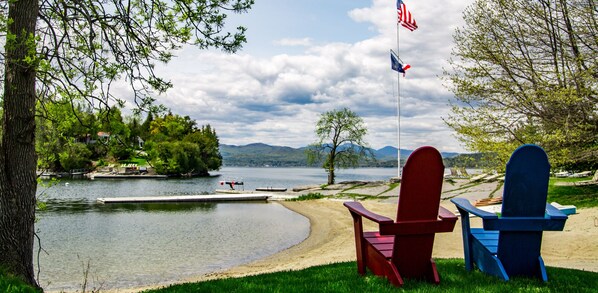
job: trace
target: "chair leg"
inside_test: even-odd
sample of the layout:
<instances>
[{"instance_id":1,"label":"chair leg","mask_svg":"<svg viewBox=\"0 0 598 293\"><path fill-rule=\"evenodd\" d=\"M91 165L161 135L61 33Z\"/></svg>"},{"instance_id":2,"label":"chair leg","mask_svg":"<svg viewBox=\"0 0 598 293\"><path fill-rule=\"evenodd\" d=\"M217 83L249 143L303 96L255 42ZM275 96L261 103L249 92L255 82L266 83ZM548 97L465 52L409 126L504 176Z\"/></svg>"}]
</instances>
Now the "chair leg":
<instances>
[{"instance_id":1,"label":"chair leg","mask_svg":"<svg viewBox=\"0 0 598 293\"><path fill-rule=\"evenodd\" d=\"M509 277L507 273L500 260L495 256L488 251L486 249L483 245L478 242L474 240L472 243L472 257L475 262L476 266L483 272L487 274L495 276L505 281L509 281Z\"/></svg>"},{"instance_id":2,"label":"chair leg","mask_svg":"<svg viewBox=\"0 0 598 293\"><path fill-rule=\"evenodd\" d=\"M470 228L469 213L464 210L459 208L458 210L460 214L461 218L462 230L462 237L464 253L464 257L465 269L470 272L473 268L474 260L472 254L472 240L473 236L471 235Z\"/></svg>"},{"instance_id":3,"label":"chair leg","mask_svg":"<svg viewBox=\"0 0 598 293\"><path fill-rule=\"evenodd\" d=\"M357 255L357 266L358 272L360 275L364 275L366 274L367 254L358 252ZM357 245L357 249L358 251L361 250L361 247L358 247L361 245Z\"/></svg>"},{"instance_id":4,"label":"chair leg","mask_svg":"<svg viewBox=\"0 0 598 293\"><path fill-rule=\"evenodd\" d=\"M403 286L404 282L396 267L391 261L387 261L388 267L387 266L386 276L391 284L392 284L397 287L399 287Z\"/></svg>"},{"instance_id":5,"label":"chair leg","mask_svg":"<svg viewBox=\"0 0 598 293\"><path fill-rule=\"evenodd\" d=\"M353 218L354 226L354 233L356 248L356 257L358 273L361 275L365 275L366 273L367 258L366 245L366 241L363 235L364 231L363 230L362 217L356 214L351 213Z\"/></svg>"},{"instance_id":6,"label":"chair leg","mask_svg":"<svg viewBox=\"0 0 598 293\"><path fill-rule=\"evenodd\" d=\"M439 285L440 281L439 273L438 273L436 265L433 259L430 259L430 264L429 271L427 277L428 281L429 281Z\"/></svg>"},{"instance_id":7,"label":"chair leg","mask_svg":"<svg viewBox=\"0 0 598 293\"><path fill-rule=\"evenodd\" d=\"M391 284L398 287L403 286L404 282L396 266L389 260L372 246L367 244L366 256L367 254L367 266L373 274L383 277L387 278Z\"/></svg>"},{"instance_id":8,"label":"chair leg","mask_svg":"<svg viewBox=\"0 0 598 293\"><path fill-rule=\"evenodd\" d=\"M538 257L539 267L539 277L544 281L542 282L547 282L548 280L548 279L545 266L543 260L541 256Z\"/></svg>"}]
</instances>

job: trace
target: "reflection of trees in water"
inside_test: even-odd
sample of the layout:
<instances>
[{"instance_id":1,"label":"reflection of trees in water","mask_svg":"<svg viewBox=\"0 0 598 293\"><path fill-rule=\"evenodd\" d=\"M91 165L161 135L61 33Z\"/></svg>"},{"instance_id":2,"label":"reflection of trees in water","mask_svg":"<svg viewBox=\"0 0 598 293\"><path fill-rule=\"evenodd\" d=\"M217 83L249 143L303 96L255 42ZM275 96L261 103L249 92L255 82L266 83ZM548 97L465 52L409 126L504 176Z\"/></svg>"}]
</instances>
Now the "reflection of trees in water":
<instances>
[{"instance_id":1,"label":"reflection of trees in water","mask_svg":"<svg viewBox=\"0 0 598 293\"><path fill-rule=\"evenodd\" d=\"M142 211L147 212L155 212L208 211L214 210L217 204L218 203L195 203L191 202L171 203L129 203L107 204L98 203L94 201L90 201L86 199L69 200L53 199L49 199L45 201L46 207L43 209L38 211L38 213L46 213L50 212L57 213L74 213L97 212L107 213L120 212Z\"/></svg>"}]
</instances>

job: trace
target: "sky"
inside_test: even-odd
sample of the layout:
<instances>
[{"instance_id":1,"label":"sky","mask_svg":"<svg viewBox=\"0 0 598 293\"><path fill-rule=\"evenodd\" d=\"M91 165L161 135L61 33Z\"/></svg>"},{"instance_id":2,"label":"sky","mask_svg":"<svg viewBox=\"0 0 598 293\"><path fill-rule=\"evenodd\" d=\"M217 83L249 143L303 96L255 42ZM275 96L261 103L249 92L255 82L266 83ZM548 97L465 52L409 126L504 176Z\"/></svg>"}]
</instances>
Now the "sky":
<instances>
[{"instance_id":1,"label":"sky","mask_svg":"<svg viewBox=\"0 0 598 293\"><path fill-rule=\"evenodd\" d=\"M257 0L249 13L230 15L227 27L246 26L247 43L236 54L186 47L176 53L177 57L166 65L160 65L157 70L159 75L170 80L175 86L156 100L177 114L190 117L202 125L209 124L215 129L221 144L242 145L259 142L277 146L302 147L316 141L315 124L324 112L346 107L358 114L364 121L368 131L366 142L375 149L391 146L397 147L397 88L400 95L400 148L413 149L427 144L445 152L467 152L443 120L450 112L449 102L453 96L443 84L441 78L443 70L447 68L452 46L452 34L456 28L463 25L462 12L474 0L403 0L420 27L412 32L402 27L397 28L396 0ZM400 58L411 67L403 78L390 68L390 49L398 50Z\"/></svg>"}]
</instances>

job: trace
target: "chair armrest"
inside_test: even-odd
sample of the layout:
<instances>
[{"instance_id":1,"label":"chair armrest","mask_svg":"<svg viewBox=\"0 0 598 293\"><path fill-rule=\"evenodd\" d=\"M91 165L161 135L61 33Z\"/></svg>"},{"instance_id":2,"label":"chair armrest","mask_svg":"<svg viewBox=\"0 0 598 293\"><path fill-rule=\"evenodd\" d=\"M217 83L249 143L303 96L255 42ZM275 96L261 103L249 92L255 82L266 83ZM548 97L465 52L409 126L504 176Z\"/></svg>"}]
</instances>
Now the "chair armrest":
<instances>
[{"instance_id":1,"label":"chair armrest","mask_svg":"<svg viewBox=\"0 0 598 293\"><path fill-rule=\"evenodd\" d=\"M452 220L456 221L457 220L457 216L456 215L445 208L441 206L439 206L439 210L438 215L440 219L445 220Z\"/></svg>"},{"instance_id":2,"label":"chair armrest","mask_svg":"<svg viewBox=\"0 0 598 293\"><path fill-rule=\"evenodd\" d=\"M453 218L429 220L405 221L390 223L384 223L380 224L380 235L417 235L432 234L444 232L452 232L456 223L456 216Z\"/></svg>"},{"instance_id":3,"label":"chair armrest","mask_svg":"<svg viewBox=\"0 0 598 293\"><path fill-rule=\"evenodd\" d=\"M364 208L361 203L357 202L346 202L342 204L348 208L352 215L357 215L363 217L380 224L386 224L395 222L393 220L389 218L372 212Z\"/></svg>"},{"instance_id":4,"label":"chair armrest","mask_svg":"<svg viewBox=\"0 0 598 293\"><path fill-rule=\"evenodd\" d=\"M565 220L569 217L568 216L558 209L550 204L547 203L546 206L546 214L548 218L555 220Z\"/></svg>"},{"instance_id":5,"label":"chair armrest","mask_svg":"<svg viewBox=\"0 0 598 293\"><path fill-rule=\"evenodd\" d=\"M464 216L462 212L470 213L475 215L481 218L489 220L498 219L498 217L496 214L488 212L478 209L471 204L467 199L461 198L454 198L450 200L456 205L459 210L463 217Z\"/></svg>"}]
</instances>

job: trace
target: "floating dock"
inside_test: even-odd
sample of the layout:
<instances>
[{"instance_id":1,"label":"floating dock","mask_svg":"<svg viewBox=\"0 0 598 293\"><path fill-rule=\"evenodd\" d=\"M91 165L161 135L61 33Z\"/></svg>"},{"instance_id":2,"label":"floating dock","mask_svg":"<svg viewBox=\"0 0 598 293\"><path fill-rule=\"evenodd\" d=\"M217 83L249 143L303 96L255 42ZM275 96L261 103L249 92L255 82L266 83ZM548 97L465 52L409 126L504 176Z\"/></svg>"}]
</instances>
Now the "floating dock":
<instances>
[{"instance_id":1,"label":"floating dock","mask_svg":"<svg viewBox=\"0 0 598 293\"><path fill-rule=\"evenodd\" d=\"M271 196L266 194L228 194L224 195L199 195L177 196L165 196L143 197L124 197L102 198L97 198L97 202L106 204L113 203L156 203L179 202L214 202L249 201L266 201Z\"/></svg>"},{"instance_id":2,"label":"floating dock","mask_svg":"<svg viewBox=\"0 0 598 293\"><path fill-rule=\"evenodd\" d=\"M277 192L283 192L287 191L287 188L268 187L267 187L259 187L254 190L259 191Z\"/></svg>"}]
</instances>

